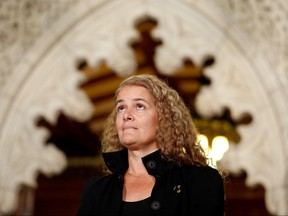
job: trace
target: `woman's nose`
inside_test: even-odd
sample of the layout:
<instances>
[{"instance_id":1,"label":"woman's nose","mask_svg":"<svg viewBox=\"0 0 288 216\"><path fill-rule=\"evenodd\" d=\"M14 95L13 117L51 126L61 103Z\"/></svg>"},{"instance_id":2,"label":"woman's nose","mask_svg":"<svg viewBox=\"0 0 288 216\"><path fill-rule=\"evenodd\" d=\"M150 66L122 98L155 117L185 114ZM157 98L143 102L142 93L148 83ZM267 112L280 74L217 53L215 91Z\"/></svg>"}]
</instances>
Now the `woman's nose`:
<instances>
[{"instance_id":1,"label":"woman's nose","mask_svg":"<svg viewBox=\"0 0 288 216\"><path fill-rule=\"evenodd\" d=\"M126 110L123 116L123 119L126 121L130 121L134 119L133 115L127 110Z\"/></svg>"}]
</instances>

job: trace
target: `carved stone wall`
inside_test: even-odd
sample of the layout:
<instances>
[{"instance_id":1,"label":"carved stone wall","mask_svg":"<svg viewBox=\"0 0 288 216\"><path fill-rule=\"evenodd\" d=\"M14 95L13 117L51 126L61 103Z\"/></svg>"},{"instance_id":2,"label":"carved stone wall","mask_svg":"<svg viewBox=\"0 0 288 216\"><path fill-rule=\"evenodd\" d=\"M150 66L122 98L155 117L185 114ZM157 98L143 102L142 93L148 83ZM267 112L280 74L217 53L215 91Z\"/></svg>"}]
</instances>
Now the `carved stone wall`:
<instances>
[{"instance_id":1,"label":"carved stone wall","mask_svg":"<svg viewBox=\"0 0 288 216\"><path fill-rule=\"evenodd\" d=\"M66 160L64 154L51 144L45 146L44 141L48 133L35 127L35 118L41 114L53 123L59 110L80 120L86 120L92 113L92 108L85 96L76 86L84 79L77 71L75 65L78 58L86 57L92 66L105 58L110 66L120 74L131 74L135 67L131 51L127 45L129 41L138 36L133 26L136 20L147 15L153 16L159 23L152 36L162 38L163 44L158 50L155 57L157 66L164 73L171 73L181 64L183 57L191 57L197 65L208 53L216 56L216 64L208 70L206 75L212 79L212 84L201 92L197 99L198 110L204 115L211 115L219 112L223 106L229 106L235 119L243 112L250 112L253 116L253 123L240 129L241 143L230 147L221 164L225 168L234 173L244 170L248 173L247 184L251 186L259 182L265 187L267 208L274 214L288 214L287 167L285 159L288 155L288 117L286 113L288 106L288 64L286 60L288 56L288 24L287 19L288 7L285 0L270 1L206 0L120 0L116 1L108 0L61 0L57 1L35 0L10 0L0 2L1 23L0 28L0 102L0 213L10 213L15 207L18 188L22 183L37 187L36 178L38 172L50 175L61 172L65 166Z\"/></svg>"}]
</instances>

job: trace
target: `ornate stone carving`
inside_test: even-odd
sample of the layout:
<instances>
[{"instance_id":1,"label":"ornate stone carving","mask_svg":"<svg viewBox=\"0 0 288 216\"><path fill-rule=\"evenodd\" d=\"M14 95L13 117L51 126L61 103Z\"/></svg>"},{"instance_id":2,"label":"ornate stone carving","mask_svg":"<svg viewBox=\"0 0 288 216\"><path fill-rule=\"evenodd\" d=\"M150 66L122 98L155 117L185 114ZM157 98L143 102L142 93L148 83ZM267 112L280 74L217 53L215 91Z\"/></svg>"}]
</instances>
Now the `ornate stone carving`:
<instances>
[{"instance_id":1,"label":"ornate stone carving","mask_svg":"<svg viewBox=\"0 0 288 216\"><path fill-rule=\"evenodd\" d=\"M66 156L51 144L46 145L45 140L48 134L42 129L36 128L35 123L38 115L43 115L53 123L59 110L63 110L67 114L73 116L80 120L87 118L92 111L89 103L83 93L79 91L77 87L83 78L75 71L73 59L67 59L67 55L60 50L60 55L52 48L54 43L59 35L56 30L52 34L39 40L41 33L44 33L48 26L42 23L36 23L40 20L44 21L47 17L45 16L50 14L45 1L42 5L33 4L31 11L28 15L28 19L21 18L18 23L14 19L18 19L12 13L14 6L22 8L21 4L16 6L19 2L6 1L1 3L1 9L10 14L11 17L8 16L6 26L10 23L17 23L15 31L5 32L5 28L1 30L2 39L6 37L5 34L12 35L12 40L1 40L1 55L5 57L6 61L1 61L1 78L0 99L1 97L0 116L0 147L1 151L0 166L0 214L9 213L13 212L16 206L19 187L24 184L34 187L37 186L36 179L38 172L48 175L52 175L61 172L66 166ZM27 34L26 28L30 28L36 30ZM44 8L47 13L42 17ZM64 2L57 5L61 8ZM20 16L24 10L16 14ZM33 47L37 39L39 43ZM62 10L56 10L59 15ZM51 23L56 20L51 17ZM43 9L38 11L38 6ZM30 5L31 1L25 1ZM67 27L68 22L63 26Z\"/></svg>"},{"instance_id":2,"label":"ornate stone carving","mask_svg":"<svg viewBox=\"0 0 288 216\"><path fill-rule=\"evenodd\" d=\"M78 0L63 0L58 2L41 0L23 0L19 1L15 0L11 0L7 1L1 1L0 6L1 21L0 30L0 56L1 60L0 79L0 90L15 68L13 67L20 62L23 56L48 29L64 15L62 11L68 11L71 7L75 6Z\"/></svg>"},{"instance_id":3,"label":"ornate stone carving","mask_svg":"<svg viewBox=\"0 0 288 216\"><path fill-rule=\"evenodd\" d=\"M233 173L244 170L248 173L247 184L252 186L258 183L262 184L266 190L266 204L269 211L274 214L285 216L288 212L287 168L285 160L288 155L286 144L287 140L287 125L288 119L286 112L288 106L287 99L287 62L284 61L287 57L287 34L287 11L282 0L272 5L265 1L229 1L228 4L220 4L232 21L233 27L227 22L227 40L221 44L221 48L217 53L217 58L222 60L206 74L212 78L212 87L204 90L198 97L198 106L202 114L218 113L222 106L228 105L232 110L232 115L237 116L245 110L252 114L254 119L252 125L239 128L242 139L240 145L232 145L222 161L221 165ZM209 15L218 21L216 13ZM211 103L212 98L218 98L215 102Z\"/></svg>"}]
</instances>

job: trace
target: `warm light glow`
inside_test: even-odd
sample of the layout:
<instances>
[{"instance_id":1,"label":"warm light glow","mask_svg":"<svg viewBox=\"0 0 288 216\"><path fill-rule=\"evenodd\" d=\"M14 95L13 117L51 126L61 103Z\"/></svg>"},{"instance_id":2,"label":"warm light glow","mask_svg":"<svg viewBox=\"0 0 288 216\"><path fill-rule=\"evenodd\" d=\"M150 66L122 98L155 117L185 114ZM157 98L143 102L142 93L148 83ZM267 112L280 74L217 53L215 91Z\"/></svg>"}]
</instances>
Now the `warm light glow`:
<instances>
[{"instance_id":1,"label":"warm light glow","mask_svg":"<svg viewBox=\"0 0 288 216\"><path fill-rule=\"evenodd\" d=\"M208 139L205 135L201 134L197 137L199 138L200 144L206 155L207 157L209 154L209 150Z\"/></svg>"},{"instance_id":2,"label":"warm light glow","mask_svg":"<svg viewBox=\"0 0 288 216\"><path fill-rule=\"evenodd\" d=\"M212 166L216 167L217 165L217 161L221 160L224 154L229 148L229 143L228 139L224 136L217 136L213 138L212 142L212 146L210 149L208 139L205 135L201 134L198 136L200 143L200 144L204 151L208 159L212 159L209 161L209 165Z\"/></svg>"},{"instance_id":3,"label":"warm light glow","mask_svg":"<svg viewBox=\"0 0 288 216\"><path fill-rule=\"evenodd\" d=\"M212 144L211 155L213 159L217 161L221 160L224 154L229 148L229 142L227 138L223 136L217 136L213 139Z\"/></svg>"}]
</instances>

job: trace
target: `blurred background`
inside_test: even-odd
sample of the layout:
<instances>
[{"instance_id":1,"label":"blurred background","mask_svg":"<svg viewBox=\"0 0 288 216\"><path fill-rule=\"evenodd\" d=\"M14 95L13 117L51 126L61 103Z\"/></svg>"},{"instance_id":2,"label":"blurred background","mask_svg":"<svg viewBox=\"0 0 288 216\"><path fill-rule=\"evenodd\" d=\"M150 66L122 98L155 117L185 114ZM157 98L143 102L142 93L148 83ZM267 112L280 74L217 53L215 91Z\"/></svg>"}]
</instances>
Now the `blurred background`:
<instances>
[{"instance_id":1,"label":"blurred background","mask_svg":"<svg viewBox=\"0 0 288 216\"><path fill-rule=\"evenodd\" d=\"M164 80L182 96L189 109L200 134L199 139L213 166L225 173L225 215L288 215L288 167L286 160L288 153L288 118L287 114L288 102L288 6L286 0L247 0L243 1L231 0L202 1L194 0L57 0L0 0L0 7L0 191L0 215L64 215L75 215L79 206L83 186L90 177L103 175L103 162L101 154L101 134L107 117L114 106L114 92L122 80L134 74L153 74Z\"/></svg>"}]
</instances>

